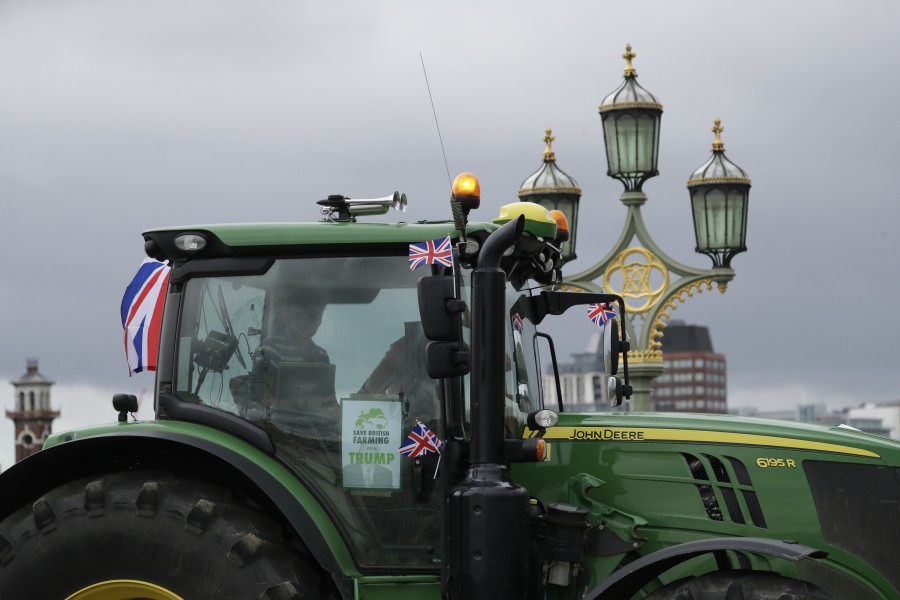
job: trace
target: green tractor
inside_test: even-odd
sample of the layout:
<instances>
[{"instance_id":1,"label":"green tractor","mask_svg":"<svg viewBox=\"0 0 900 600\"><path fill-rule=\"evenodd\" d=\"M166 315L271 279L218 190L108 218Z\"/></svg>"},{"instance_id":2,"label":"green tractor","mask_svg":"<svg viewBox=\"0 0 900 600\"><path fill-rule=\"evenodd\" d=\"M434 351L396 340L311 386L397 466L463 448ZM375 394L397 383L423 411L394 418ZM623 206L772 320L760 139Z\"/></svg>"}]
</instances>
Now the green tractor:
<instances>
[{"instance_id":1,"label":"green tractor","mask_svg":"<svg viewBox=\"0 0 900 600\"><path fill-rule=\"evenodd\" d=\"M539 349L552 352L552 340L536 328L567 310L593 304L618 308L603 329L608 399L615 404L629 395L627 343L616 321L628 319L619 296L560 291L560 230L553 216L535 203L509 204L494 223L467 222L479 202L477 181L463 177L452 198L453 221L386 224L357 222L358 217L385 212L405 199L351 200L337 195L320 202L324 221L311 223L217 225L155 229L143 233L146 254L171 266L158 341L153 422L128 420L137 403L133 395L117 395L112 401L120 419L107 425L53 435L41 451L0 474L0 598L51 600L267 600L692 599L822 599L887 600L900 598L900 443L843 427L829 428L725 416L627 413L576 414L543 402Z\"/></svg>"}]
</instances>

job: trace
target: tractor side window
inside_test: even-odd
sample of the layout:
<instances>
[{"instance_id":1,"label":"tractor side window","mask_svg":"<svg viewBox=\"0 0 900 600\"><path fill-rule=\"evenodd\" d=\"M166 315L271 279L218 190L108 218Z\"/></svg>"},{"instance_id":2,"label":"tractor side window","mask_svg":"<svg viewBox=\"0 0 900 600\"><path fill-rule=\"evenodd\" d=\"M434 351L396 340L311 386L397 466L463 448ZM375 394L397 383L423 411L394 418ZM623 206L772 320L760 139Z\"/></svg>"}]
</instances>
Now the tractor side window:
<instances>
[{"instance_id":1,"label":"tractor side window","mask_svg":"<svg viewBox=\"0 0 900 600\"><path fill-rule=\"evenodd\" d=\"M509 310L509 334L506 342L507 356L505 420L506 424L506 437L511 438L519 438L523 432L528 414L541 408L538 362L534 344L526 341L535 339L535 328L522 307L520 300L525 294L510 292L507 299Z\"/></svg>"},{"instance_id":2,"label":"tractor side window","mask_svg":"<svg viewBox=\"0 0 900 600\"><path fill-rule=\"evenodd\" d=\"M266 296L265 290L259 286L258 278L191 279L184 311L185 318L179 341L179 360L176 380L179 396L184 400L203 403L236 414L240 413L240 403L245 396L249 382L248 371L254 349L259 346Z\"/></svg>"}]
</instances>

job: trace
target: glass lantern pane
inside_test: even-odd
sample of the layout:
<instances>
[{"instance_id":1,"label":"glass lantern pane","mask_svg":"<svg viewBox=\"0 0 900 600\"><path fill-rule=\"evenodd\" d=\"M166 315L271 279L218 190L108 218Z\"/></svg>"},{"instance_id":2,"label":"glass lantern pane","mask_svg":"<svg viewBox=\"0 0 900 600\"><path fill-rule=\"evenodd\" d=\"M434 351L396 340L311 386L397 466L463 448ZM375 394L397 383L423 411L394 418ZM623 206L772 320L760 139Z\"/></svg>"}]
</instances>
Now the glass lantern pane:
<instances>
[{"instance_id":1,"label":"glass lantern pane","mask_svg":"<svg viewBox=\"0 0 900 600\"><path fill-rule=\"evenodd\" d=\"M621 156L620 157L622 173L632 177L638 166L639 130L639 121L630 114L623 114L619 119L620 136L619 140Z\"/></svg>"},{"instance_id":2,"label":"glass lantern pane","mask_svg":"<svg viewBox=\"0 0 900 600\"><path fill-rule=\"evenodd\" d=\"M620 172L617 143L617 124L615 119L611 116L603 119L604 137L609 174L615 175Z\"/></svg>"},{"instance_id":3,"label":"glass lantern pane","mask_svg":"<svg viewBox=\"0 0 900 600\"><path fill-rule=\"evenodd\" d=\"M707 249L706 222L706 217L703 194L701 190L691 190L691 201L692 215L695 228L695 234L697 251L703 251Z\"/></svg>"},{"instance_id":4,"label":"glass lantern pane","mask_svg":"<svg viewBox=\"0 0 900 600\"><path fill-rule=\"evenodd\" d=\"M726 243L729 248L734 249L742 249L745 245L746 198L741 190L731 190L728 195L728 210L727 233Z\"/></svg>"},{"instance_id":5,"label":"glass lantern pane","mask_svg":"<svg viewBox=\"0 0 900 600\"><path fill-rule=\"evenodd\" d=\"M656 171L656 149L657 131L656 120L653 115L647 114L643 114L638 117L636 134L637 140L635 171L642 174Z\"/></svg>"},{"instance_id":6,"label":"glass lantern pane","mask_svg":"<svg viewBox=\"0 0 900 600\"><path fill-rule=\"evenodd\" d=\"M604 136L606 148L609 175L615 178L639 182L657 172L657 160L659 133L659 116L658 111L635 109L610 112L603 115Z\"/></svg>"},{"instance_id":7,"label":"glass lantern pane","mask_svg":"<svg viewBox=\"0 0 900 600\"><path fill-rule=\"evenodd\" d=\"M699 189L692 193L692 201L697 242L697 247L699 251L715 250L723 247L725 236L726 221L725 214L726 197L722 190L718 189L707 190Z\"/></svg>"}]
</instances>

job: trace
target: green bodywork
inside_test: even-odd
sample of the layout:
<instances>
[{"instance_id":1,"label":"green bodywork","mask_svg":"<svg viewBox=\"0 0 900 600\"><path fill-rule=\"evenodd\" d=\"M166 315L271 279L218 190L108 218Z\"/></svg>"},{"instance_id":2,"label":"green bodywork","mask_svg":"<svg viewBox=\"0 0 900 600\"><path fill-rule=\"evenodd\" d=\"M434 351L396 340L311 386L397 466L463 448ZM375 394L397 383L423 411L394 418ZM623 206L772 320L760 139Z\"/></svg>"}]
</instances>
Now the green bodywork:
<instances>
[{"instance_id":1,"label":"green bodywork","mask_svg":"<svg viewBox=\"0 0 900 600\"><path fill-rule=\"evenodd\" d=\"M895 598L897 593L875 568L844 549L826 542L803 466L807 460L885 467L900 465L900 445L896 441L848 429L722 415L617 413L605 415L562 414L558 426L548 429L545 438L550 444L547 461L514 465L513 478L544 503L564 502L589 508L592 523L601 524L641 555L702 537L742 536L787 539L829 552L819 563L848 574L851 579L873 583L872 596L860 595L855 597ZM604 557L587 557L592 588L621 565L621 554ZM775 570L796 578L805 566L756 555L754 569ZM712 519L700 499L699 486L708 484L720 503L721 520ZM689 467L687 456L700 460L705 474L722 473L702 480ZM762 518L755 524L747 498L755 496ZM732 490L737 506L730 510L722 500L726 490ZM693 564L668 576L674 580L698 567ZM896 527L895 519L880 524L884 527ZM737 472L735 463L744 465L746 474Z\"/></svg>"}]
</instances>

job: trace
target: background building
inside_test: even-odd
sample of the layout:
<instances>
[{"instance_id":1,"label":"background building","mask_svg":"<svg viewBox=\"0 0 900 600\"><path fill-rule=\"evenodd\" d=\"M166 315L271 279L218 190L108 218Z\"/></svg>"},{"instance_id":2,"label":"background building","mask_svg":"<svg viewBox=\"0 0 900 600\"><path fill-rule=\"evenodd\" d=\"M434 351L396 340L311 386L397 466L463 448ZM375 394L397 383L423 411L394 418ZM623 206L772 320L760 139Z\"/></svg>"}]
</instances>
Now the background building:
<instances>
[{"instance_id":1,"label":"background building","mask_svg":"<svg viewBox=\"0 0 900 600\"><path fill-rule=\"evenodd\" d=\"M899 439L898 428L900 421L900 401L874 403L868 402L858 407L830 410L827 405L820 403L801 403L792 408L780 410L759 410L754 407L740 407L728 411L737 415L809 423L830 427L848 426L870 434Z\"/></svg>"},{"instance_id":2,"label":"background building","mask_svg":"<svg viewBox=\"0 0 900 600\"><path fill-rule=\"evenodd\" d=\"M18 462L42 449L45 441L52 432L52 420L60 415L59 411L52 411L50 400L50 389L54 382L47 379L39 373L37 359L28 359L26 373L17 380L11 382L14 388L14 410L6 410L6 416L14 421L15 460Z\"/></svg>"},{"instance_id":3,"label":"background building","mask_svg":"<svg viewBox=\"0 0 900 600\"><path fill-rule=\"evenodd\" d=\"M846 409L851 426L855 426L852 421L857 421L861 424L865 421L871 421L880 422L883 433L860 426L858 428L868 432L875 433L896 439L900 439L900 399L886 402L866 402L858 407Z\"/></svg>"},{"instance_id":4,"label":"background building","mask_svg":"<svg viewBox=\"0 0 900 600\"><path fill-rule=\"evenodd\" d=\"M606 378L602 371L601 361L602 353L600 331L590 337L586 352L572 354L572 362L558 364L560 384L565 412L616 412L628 410L628 401L617 407L611 406L606 391ZM545 368L542 380L545 407L554 409L558 407L557 394L552 365L548 364Z\"/></svg>"},{"instance_id":5,"label":"background building","mask_svg":"<svg viewBox=\"0 0 900 600\"><path fill-rule=\"evenodd\" d=\"M708 328L703 326L689 325L679 320L671 320L666 326L662 341L664 373L651 383L651 403L653 410L675 412L727 413L727 368L725 356L714 352Z\"/></svg>"},{"instance_id":6,"label":"background building","mask_svg":"<svg viewBox=\"0 0 900 600\"><path fill-rule=\"evenodd\" d=\"M600 383L603 379L596 351L572 354L573 361L569 363L558 363L560 384L565 410L571 412L586 412L607 411L611 409L608 403L604 402L601 394ZM556 386L551 365L542 379L545 402L545 406L555 409L558 405Z\"/></svg>"}]
</instances>

